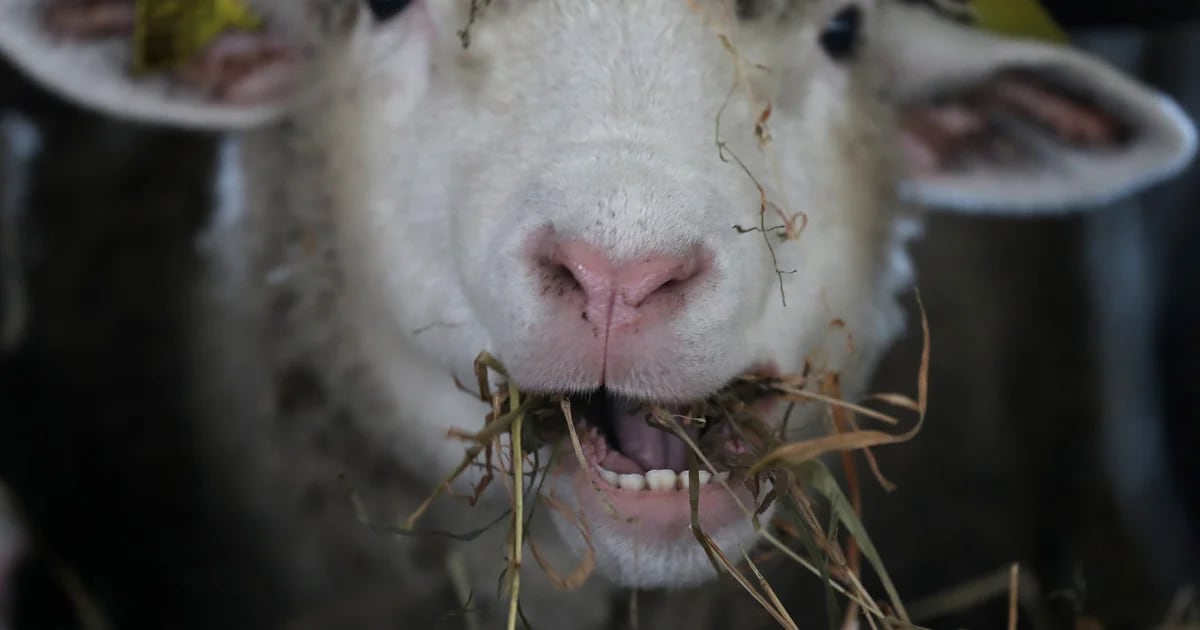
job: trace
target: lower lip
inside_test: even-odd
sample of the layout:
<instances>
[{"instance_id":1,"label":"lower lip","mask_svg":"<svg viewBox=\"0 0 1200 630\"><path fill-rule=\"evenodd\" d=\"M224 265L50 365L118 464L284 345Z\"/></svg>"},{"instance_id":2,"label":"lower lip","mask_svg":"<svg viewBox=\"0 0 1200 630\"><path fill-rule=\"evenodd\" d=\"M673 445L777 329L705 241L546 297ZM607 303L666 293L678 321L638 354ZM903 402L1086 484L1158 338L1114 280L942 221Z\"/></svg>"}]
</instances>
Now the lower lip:
<instances>
[{"instance_id":1,"label":"lower lip","mask_svg":"<svg viewBox=\"0 0 1200 630\"><path fill-rule=\"evenodd\" d=\"M643 543L659 544L673 542L691 533L692 514L689 491L682 489L665 491L627 490L612 486L602 477L594 462L588 462L587 468L582 470L576 457L567 456L563 460L554 474L563 478L570 478L579 509L586 523L593 528L601 524L608 531L616 530L621 534ZM744 480L735 477L724 483L715 479L699 489L697 511L701 527L705 530L715 531L734 523L738 519L749 519L755 508L754 497Z\"/></svg>"},{"instance_id":2,"label":"lower lip","mask_svg":"<svg viewBox=\"0 0 1200 630\"><path fill-rule=\"evenodd\" d=\"M615 533L645 544L670 544L692 533L692 512L689 489L659 491L643 490L626 490L612 485L602 477L596 462L588 458L586 447L582 453L586 466L581 467L579 459L569 452L556 467L554 475L562 479L569 479L583 520L590 528L603 527L607 533ZM751 519L757 507L754 495L744 478L734 477L724 482L714 479L699 488L696 513L702 530L717 531L735 523L740 519ZM778 398L768 398L752 403L752 409L763 418L769 418L781 406ZM767 377L774 377L780 372L773 363L754 366L749 372Z\"/></svg>"}]
</instances>

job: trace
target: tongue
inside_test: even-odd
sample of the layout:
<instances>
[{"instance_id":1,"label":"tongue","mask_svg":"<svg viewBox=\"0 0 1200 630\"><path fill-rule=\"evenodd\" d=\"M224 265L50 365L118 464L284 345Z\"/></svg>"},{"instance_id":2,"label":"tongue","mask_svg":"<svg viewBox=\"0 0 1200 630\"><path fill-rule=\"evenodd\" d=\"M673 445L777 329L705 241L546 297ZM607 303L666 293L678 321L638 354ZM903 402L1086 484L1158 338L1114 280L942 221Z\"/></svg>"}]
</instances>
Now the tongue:
<instances>
[{"instance_id":1,"label":"tongue","mask_svg":"<svg viewBox=\"0 0 1200 630\"><path fill-rule=\"evenodd\" d=\"M646 470L667 469L679 472L687 469L687 445L676 436L663 430L652 427L646 423L646 410L633 403L615 400L613 408L613 418L618 447L622 454L635 462ZM685 428L694 440L697 434L694 426L688 425Z\"/></svg>"}]
</instances>

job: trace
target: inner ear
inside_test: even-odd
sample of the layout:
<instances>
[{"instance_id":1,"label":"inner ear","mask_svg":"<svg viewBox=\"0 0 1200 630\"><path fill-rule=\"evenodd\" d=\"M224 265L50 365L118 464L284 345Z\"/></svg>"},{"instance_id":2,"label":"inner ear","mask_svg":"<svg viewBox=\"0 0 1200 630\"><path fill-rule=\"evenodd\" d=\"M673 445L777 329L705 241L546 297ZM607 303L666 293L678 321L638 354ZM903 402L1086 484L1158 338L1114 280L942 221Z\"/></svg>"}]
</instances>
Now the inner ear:
<instances>
[{"instance_id":1,"label":"inner ear","mask_svg":"<svg viewBox=\"0 0 1200 630\"><path fill-rule=\"evenodd\" d=\"M286 21L277 16L257 13L257 0L150 2L135 0L0 0L0 52L19 69L54 93L76 103L119 118L193 128L225 130L255 126L276 118L309 86L308 57L301 43L310 40L280 26ZM287 2L280 11L298 15L293 21L302 24L313 21L301 11L315 3Z\"/></svg>"},{"instance_id":2,"label":"inner ear","mask_svg":"<svg viewBox=\"0 0 1200 630\"><path fill-rule=\"evenodd\" d=\"M254 13L249 5L237 0L217 5L194 3L174 6L129 0L50 0L43 14L43 24L48 33L62 41L86 42L107 39L127 42L132 59L127 68L138 77L163 76L185 88L197 91L215 103L253 105L281 101L296 90L300 63L299 47L293 40L267 28L262 17Z\"/></svg>"},{"instance_id":3,"label":"inner ear","mask_svg":"<svg viewBox=\"0 0 1200 630\"><path fill-rule=\"evenodd\" d=\"M927 99L901 105L901 147L914 175L952 174L982 167L995 167L1033 169L1065 152L1075 154L1115 155L1131 146L1139 133L1136 117L1111 103L1106 103L1081 85L1072 82L1068 74L1049 67L1017 67L1004 69L972 82L944 85L927 92Z\"/></svg>"}]
</instances>

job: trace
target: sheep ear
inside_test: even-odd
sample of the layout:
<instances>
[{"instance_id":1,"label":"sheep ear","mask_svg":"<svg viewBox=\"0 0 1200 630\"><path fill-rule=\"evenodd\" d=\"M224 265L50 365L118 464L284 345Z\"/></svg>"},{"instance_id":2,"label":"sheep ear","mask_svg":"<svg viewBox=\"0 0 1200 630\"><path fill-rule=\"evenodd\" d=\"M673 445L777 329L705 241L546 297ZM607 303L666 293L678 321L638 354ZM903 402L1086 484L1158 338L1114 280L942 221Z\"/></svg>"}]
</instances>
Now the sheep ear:
<instances>
[{"instance_id":1,"label":"sheep ear","mask_svg":"<svg viewBox=\"0 0 1200 630\"><path fill-rule=\"evenodd\" d=\"M299 51L284 35L267 31L241 31L218 38L183 71L136 76L132 70L135 8L134 0L100 0L91 4L70 0L0 0L0 54L43 88L81 106L121 119L195 129L228 130L259 126L281 116L298 92L297 79ZM243 65L235 78L229 75L239 58L244 60L257 54L258 64Z\"/></svg>"},{"instance_id":2,"label":"sheep ear","mask_svg":"<svg viewBox=\"0 0 1200 630\"><path fill-rule=\"evenodd\" d=\"M1178 174L1195 157L1196 129L1176 103L1095 58L1062 45L1029 40L1008 39L935 16L932 12L900 3L888 3L879 32L880 55L887 73L887 92L899 109L901 149L909 170L903 190L912 201L937 209L977 212L1048 212L1096 205L1130 195Z\"/></svg>"}]
</instances>

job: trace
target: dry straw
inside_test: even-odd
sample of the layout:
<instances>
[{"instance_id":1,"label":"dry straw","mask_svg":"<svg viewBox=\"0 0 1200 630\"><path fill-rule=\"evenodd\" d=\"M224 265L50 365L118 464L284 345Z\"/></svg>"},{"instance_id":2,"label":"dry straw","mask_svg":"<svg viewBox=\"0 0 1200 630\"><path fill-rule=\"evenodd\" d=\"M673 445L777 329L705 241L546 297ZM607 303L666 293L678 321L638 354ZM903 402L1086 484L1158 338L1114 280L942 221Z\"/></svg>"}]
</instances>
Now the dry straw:
<instances>
[{"instance_id":1,"label":"dry straw","mask_svg":"<svg viewBox=\"0 0 1200 630\"><path fill-rule=\"evenodd\" d=\"M699 470L708 470L726 490L765 541L766 557L779 556L801 564L850 601L849 616L861 613L870 627L912 626L909 617L859 517L859 488L853 483L849 499L819 458L829 453L849 453L912 439L920 429L925 413L930 346L928 325L922 308L922 329L925 336L915 400L898 394L875 395L871 399L918 413L914 427L899 433L857 428L855 414L891 425L900 424L895 417L875 409L842 401L836 389L837 378L797 374L780 376L746 374L712 396L680 413L651 405L646 421L659 429L672 432L687 445L692 532L719 574L729 577L785 628L797 627L748 552L733 560L715 545L699 521ZM402 526L410 533L435 499L446 492L453 481L474 465L484 471L468 501L472 505L497 478L502 478L513 505L506 515L510 528L506 578L509 596L508 627L515 629L519 615L520 572L525 544L556 585L567 590L580 587L595 566L585 521L542 487L552 464L540 465L539 452L566 442L583 468L587 468L569 396L524 395L510 380L502 364L485 352L476 361L479 396L491 406L480 432L454 431L448 435L469 444L461 463L429 494ZM588 550L571 574L563 576L551 569L528 536L529 515L538 499L575 524L588 542ZM746 456L724 462L757 484L768 480L772 487L760 505L747 505L734 493L730 481L717 477L714 463L682 425L690 421L713 429L724 425L748 447ZM834 433L810 440L787 441L783 427L774 427L754 413L752 403L770 396L794 405L824 404L836 421ZM886 589L886 604L882 604L862 586L859 554L870 564ZM784 515L770 525L758 518L771 503L778 503ZM832 514L832 527L822 526L814 496L824 500ZM850 543L843 549L836 532L844 530ZM503 381L497 388L490 383L493 373ZM845 458L846 471L854 471L853 460Z\"/></svg>"}]
</instances>

